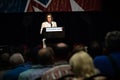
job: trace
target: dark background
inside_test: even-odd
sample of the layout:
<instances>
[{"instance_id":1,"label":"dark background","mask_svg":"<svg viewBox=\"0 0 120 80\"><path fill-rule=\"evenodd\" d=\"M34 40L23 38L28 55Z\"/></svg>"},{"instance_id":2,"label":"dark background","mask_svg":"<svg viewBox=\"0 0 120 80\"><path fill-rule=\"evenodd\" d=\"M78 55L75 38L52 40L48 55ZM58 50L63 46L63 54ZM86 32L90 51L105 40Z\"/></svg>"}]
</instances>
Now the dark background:
<instances>
[{"instance_id":1,"label":"dark background","mask_svg":"<svg viewBox=\"0 0 120 80\"><path fill-rule=\"evenodd\" d=\"M52 12L54 19L61 28L62 25L65 29L66 36L65 37L65 41L69 42L70 43L81 42L79 43L89 44L89 42L93 40L104 41L104 37L107 32L110 31L116 30L120 30L120 17L119 13L108 11L103 11L97 12L91 11L89 12ZM34 46L32 45L37 45L41 43L41 37L39 32L40 30L41 24L44 20L46 13L47 12L41 12L37 13L38 12L34 13L1 13L0 16L0 45L11 45L26 44Z\"/></svg>"},{"instance_id":2,"label":"dark background","mask_svg":"<svg viewBox=\"0 0 120 80\"><path fill-rule=\"evenodd\" d=\"M108 31L119 30L120 30L120 21L119 4L118 0L102 0L102 6L101 11L93 11L75 12L51 12L53 15L54 19L61 28L62 25L65 29L66 36L65 37L65 41L71 43L79 42L87 44L94 40L97 40L103 43L105 35ZM41 24L44 20L46 13L47 12L34 12L32 13L0 13L0 45L12 45L27 44L32 46L37 45L41 43L41 37L39 33L41 25Z\"/></svg>"}]
</instances>

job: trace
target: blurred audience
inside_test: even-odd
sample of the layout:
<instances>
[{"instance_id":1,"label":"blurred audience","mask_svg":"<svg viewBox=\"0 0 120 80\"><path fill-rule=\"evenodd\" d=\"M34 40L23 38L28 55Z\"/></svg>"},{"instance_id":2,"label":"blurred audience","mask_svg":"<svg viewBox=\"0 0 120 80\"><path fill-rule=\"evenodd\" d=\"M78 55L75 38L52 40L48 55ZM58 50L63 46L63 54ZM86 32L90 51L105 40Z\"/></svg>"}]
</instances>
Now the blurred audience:
<instances>
[{"instance_id":1,"label":"blurred audience","mask_svg":"<svg viewBox=\"0 0 120 80\"><path fill-rule=\"evenodd\" d=\"M9 53L4 53L0 55L0 80L3 80L3 76L10 68L9 60L10 56Z\"/></svg>"},{"instance_id":2,"label":"blurred audience","mask_svg":"<svg viewBox=\"0 0 120 80\"><path fill-rule=\"evenodd\" d=\"M30 66L32 65L26 64L24 63L24 59L21 53L15 53L13 54L12 54L9 60L12 67L12 69L11 69L4 74L3 79L4 80L18 80L18 77L20 73L32 67Z\"/></svg>"},{"instance_id":3,"label":"blurred audience","mask_svg":"<svg viewBox=\"0 0 120 80\"><path fill-rule=\"evenodd\" d=\"M70 65L69 64L67 61L69 52L69 45L65 43L61 42L57 43L53 46L53 48L55 55L54 54L55 60L54 67L44 73L41 79L42 80L56 80L62 77L63 76L70 74L72 74Z\"/></svg>"},{"instance_id":4,"label":"blurred audience","mask_svg":"<svg viewBox=\"0 0 120 80\"><path fill-rule=\"evenodd\" d=\"M80 51L84 51L87 52L89 50L87 49L88 47L82 44L74 44L70 53L68 57L70 57L68 59L75 53Z\"/></svg>"},{"instance_id":5,"label":"blurred audience","mask_svg":"<svg viewBox=\"0 0 120 80\"><path fill-rule=\"evenodd\" d=\"M28 70L21 73L20 74L18 80L35 80L39 78L41 78L41 77L43 73L51 68L52 68L52 66L54 62L53 63L54 58L54 56L53 58L54 53L51 47L47 47L45 48L40 49L39 48L38 53L36 58L38 59L36 59L38 64L33 65L31 69Z\"/></svg>"},{"instance_id":6,"label":"blurred audience","mask_svg":"<svg viewBox=\"0 0 120 80\"><path fill-rule=\"evenodd\" d=\"M118 80L120 80L120 36L120 31L110 31L112 32L108 32L105 37L105 46L107 50L109 53L108 55L99 56L95 57L94 62L95 66L103 73L107 75L112 78L115 78L115 80L118 78L119 78Z\"/></svg>"},{"instance_id":7,"label":"blurred audience","mask_svg":"<svg viewBox=\"0 0 120 80\"><path fill-rule=\"evenodd\" d=\"M0 70L8 69L10 66L9 67L9 62L10 54L8 53L4 53L0 55Z\"/></svg>"},{"instance_id":8,"label":"blurred audience","mask_svg":"<svg viewBox=\"0 0 120 80\"><path fill-rule=\"evenodd\" d=\"M0 80L109 80L120 80L120 31L112 31L110 32L106 33L104 45L102 42L94 41L93 41L88 45L87 46L82 43L76 43L70 46L71 45L64 42L60 42L58 41L55 43L49 43L49 48L47 43L46 45L46 39L42 39L42 44L38 46L34 47L29 47L26 45L7 46L2 46L2 48L0 48Z\"/></svg>"},{"instance_id":9,"label":"blurred audience","mask_svg":"<svg viewBox=\"0 0 120 80\"><path fill-rule=\"evenodd\" d=\"M92 57L86 52L84 51L78 51L80 52L76 52L70 59L69 62L72 68L72 70L74 74L74 78L71 80L86 80L87 79L92 80L91 77L96 75L100 74L99 70L95 68ZM102 76L98 76L94 77L98 79L96 80L104 80L107 78L105 77L101 75Z\"/></svg>"},{"instance_id":10,"label":"blurred audience","mask_svg":"<svg viewBox=\"0 0 120 80\"><path fill-rule=\"evenodd\" d=\"M88 49L88 51L91 57L94 59L96 56L103 55L103 46L101 41L101 43L96 40L94 41L93 41L89 44Z\"/></svg>"}]
</instances>

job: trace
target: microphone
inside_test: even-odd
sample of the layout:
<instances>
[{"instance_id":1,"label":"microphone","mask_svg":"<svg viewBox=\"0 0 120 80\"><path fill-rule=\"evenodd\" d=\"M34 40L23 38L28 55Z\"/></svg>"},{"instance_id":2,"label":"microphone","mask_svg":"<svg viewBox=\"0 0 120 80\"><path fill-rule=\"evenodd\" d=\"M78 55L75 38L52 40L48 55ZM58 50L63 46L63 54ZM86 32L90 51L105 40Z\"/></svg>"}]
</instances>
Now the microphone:
<instances>
[{"instance_id":1,"label":"microphone","mask_svg":"<svg viewBox=\"0 0 120 80\"><path fill-rule=\"evenodd\" d=\"M52 28L52 22L50 23L51 25Z\"/></svg>"}]
</instances>

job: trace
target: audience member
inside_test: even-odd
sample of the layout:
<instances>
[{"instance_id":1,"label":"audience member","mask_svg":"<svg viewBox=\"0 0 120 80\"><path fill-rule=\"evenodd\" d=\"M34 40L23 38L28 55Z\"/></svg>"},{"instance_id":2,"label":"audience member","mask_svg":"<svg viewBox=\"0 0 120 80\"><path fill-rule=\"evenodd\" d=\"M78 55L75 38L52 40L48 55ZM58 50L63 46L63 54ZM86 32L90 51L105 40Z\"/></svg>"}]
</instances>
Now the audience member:
<instances>
[{"instance_id":1,"label":"audience member","mask_svg":"<svg viewBox=\"0 0 120 80\"><path fill-rule=\"evenodd\" d=\"M96 56L103 55L103 50L102 41L101 43L95 40L96 41L92 41L90 44L88 48L88 51L91 57L94 59Z\"/></svg>"},{"instance_id":2,"label":"audience member","mask_svg":"<svg viewBox=\"0 0 120 80\"><path fill-rule=\"evenodd\" d=\"M9 59L11 65L12 65L13 68L6 72L3 77L3 80L18 80L18 77L20 73L32 67L30 66L32 65L26 64L24 63L24 59L21 53L15 53L10 57L10 61Z\"/></svg>"},{"instance_id":3,"label":"audience member","mask_svg":"<svg viewBox=\"0 0 120 80\"><path fill-rule=\"evenodd\" d=\"M95 57L94 62L95 66L103 73L109 76L110 77L112 77L116 79L119 78L118 80L120 80L120 31L110 31L112 32L108 32L105 37L105 45L107 49L109 52L109 54L107 55L99 56Z\"/></svg>"},{"instance_id":4,"label":"audience member","mask_svg":"<svg viewBox=\"0 0 120 80\"><path fill-rule=\"evenodd\" d=\"M9 64L9 57L10 57L9 53L4 53L0 55L0 64L1 70L8 69L10 67Z\"/></svg>"},{"instance_id":5,"label":"audience member","mask_svg":"<svg viewBox=\"0 0 120 80\"><path fill-rule=\"evenodd\" d=\"M73 74L74 72L74 76L73 80L84 80L89 78L98 74L100 74L99 70L97 70L94 66L93 59L92 58L87 52L83 51L78 51L80 52L76 52L70 59L69 62L72 68ZM97 76L95 77L99 79L97 80L103 80L107 77L101 76Z\"/></svg>"},{"instance_id":6,"label":"audience member","mask_svg":"<svg viewBox=\"0 0 120 80\"><path fill-rule=\"evenodd\" d=\"M75 53L81 51L86 51L87 53L88 49L87 51L87 46L86 46L82 44L77 44L73 45L73 47L71 53L70 51L69 58Z\"/></svg>"},{"instance_id":7,"label":"audience member","mask_svg":"<svg viewBox=\"0 0 120 80\"><path fill-rule=\"evenodd\" d=\"M10 56L9 53L4 53L0 55L0 69L1 67L0 72L0 80L3 80L3 76L10 68L9 60Z\"/></svg>"},{"instance_id":8,"label":"audience member","mask_svg":"<svg viewBox=\"0 0 120 80\"><path fill-rule=\"evenodd\" d=\"M39 50L36 59L37 57L37 62L38 64L32 66L32 68L26 71L22 72L19 76L18 80L34 80L40 78L41 78L41 77L43 73L51 68L52 68L53 62L54 57L53 56L54 52L53 52L52 48L48 47L44 48L43 48Z\"/></svg>"},{"instance_id":9,"label":"audience member","mask_svg":"<svg viewBox=\"0 0 120 80\"><path fill-rule=\"evenodd\" d=\"M53 45L53 49L55 53L55 60L54 67L44 73L41 79L42 80L56 80L62 77L63 76L67 75L72 74L70 65L68 64L67 60L69 52L69 48L68 44L61 42L60 43L56 43L54 47Z\"/></svg>"}]
</instances>

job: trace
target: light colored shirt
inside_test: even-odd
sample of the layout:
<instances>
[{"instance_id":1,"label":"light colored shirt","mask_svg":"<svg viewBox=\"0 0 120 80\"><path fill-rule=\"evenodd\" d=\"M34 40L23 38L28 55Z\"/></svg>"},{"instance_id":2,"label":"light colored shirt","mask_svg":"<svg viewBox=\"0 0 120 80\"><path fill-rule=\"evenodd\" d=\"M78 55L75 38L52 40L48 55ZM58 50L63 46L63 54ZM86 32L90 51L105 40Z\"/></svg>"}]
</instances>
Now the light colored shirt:
<instances>
[{"instance_id":1,"label":"light colored shirt","mask_svg":"<svg viewBox=\"0 0 120 80\"><path fill-rule=\"evenodd\" d=\"M53 21L50 23L46 21L42 23L40 31L40 34L42 34L43 28L50 27L57 27L57 23L54 21Z\"/></svg>"},{"instance_id":2,"label":"light colored shirt","mask_svg":"<svg viewBox=\"0 0 120 80\"><path fill-rule=\"evenodd\" d=\"M32 69L30 69L24 72L20 73L18 80L34 80L42 76L43 73L51 68L53 66L48 65L50 66L46 66L36 65L37 66L33 66Z\"/></svg>"}]
</instances>

